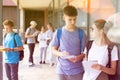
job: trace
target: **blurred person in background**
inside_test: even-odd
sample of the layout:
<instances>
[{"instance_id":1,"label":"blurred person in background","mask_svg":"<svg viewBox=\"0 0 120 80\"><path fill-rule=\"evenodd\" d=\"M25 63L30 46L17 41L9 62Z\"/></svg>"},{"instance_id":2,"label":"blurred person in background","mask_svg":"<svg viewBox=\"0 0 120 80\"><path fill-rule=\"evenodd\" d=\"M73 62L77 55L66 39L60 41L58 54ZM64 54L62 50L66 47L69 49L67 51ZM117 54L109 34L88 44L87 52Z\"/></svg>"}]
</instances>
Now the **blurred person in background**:
<instances>
[{"instance_id":1,"label":"blurred person in background","mask_svg":"<svg viewBox=\"0 0 120 80\"><path fill-rule=\"evenodd\" d=\"M54 28L52 24L53 23L48 23L47 25L47 29L49 30L46 31L47 35L47 43L48 47L49 59L49 63L50 65L48 66L54 66L54 65L56 62L56 58L53 54L51 45L51 41L53 37L55 29Z\"/></svg>"},{"instance_id":2,"label":"blurred person in background","mask_svg":"<svg viewBox=\"0 0 120 80\"><path fill-rule=\"evenodd\" d=\"M45 63L46 57L46 53L48 44L47 46L47 38L46 29L43 25L41 28L41 32L39 34L37 39L39 43L40 53L40 59L39 63L41 64L45 64L46 62Z\"/></svg>"},{"instance_id":3,"label":"blurred person in background","mask_svg":"<svg viewBox=\"0 0 120 80\"><path fill-rule=\"evenodd\" d=\"M28 28L27 29L25 34L25 38L27 38L27 42L29 50L29 61L28 65L31 66L35 65L34 64L33 55L36 41L36 36L38 35L38 31L35 27L37 26L37 23L35 21L31 21L30 23L30 27Z\"/></svg>"}]
</instances>

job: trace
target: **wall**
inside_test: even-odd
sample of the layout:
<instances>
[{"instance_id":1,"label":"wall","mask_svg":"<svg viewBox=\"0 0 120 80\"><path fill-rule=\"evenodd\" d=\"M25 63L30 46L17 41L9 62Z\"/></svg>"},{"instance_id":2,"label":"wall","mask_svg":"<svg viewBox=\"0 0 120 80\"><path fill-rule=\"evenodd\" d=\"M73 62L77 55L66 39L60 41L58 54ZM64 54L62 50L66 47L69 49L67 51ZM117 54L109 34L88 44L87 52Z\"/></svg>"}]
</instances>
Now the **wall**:
<instances>
[{"instance_id":1,"label":"wall","mask_svg":"<svg viewBox=\"0 0 120 80\"><path fill-rule=\"evenodd\" d=\"M25 10L25 31L26 29L26 28L30 26L30 21L34 20L35 21L37 22L37 27L36 27L39 31L42 25L46 25L44 23L44 11L37 11L29 10Z\"/></svg>"},{"instance_id":2,"label":"wall","mask_svg":"<svg viewBox=\"0 0 120 80\"><path fill-rule=\"evenodd\" d=\"M17 7L13 6L3 6L3 20L8 19L12 19L13 20L15 24L15 29L17 25Z\"/></svg>"}]
</instances>

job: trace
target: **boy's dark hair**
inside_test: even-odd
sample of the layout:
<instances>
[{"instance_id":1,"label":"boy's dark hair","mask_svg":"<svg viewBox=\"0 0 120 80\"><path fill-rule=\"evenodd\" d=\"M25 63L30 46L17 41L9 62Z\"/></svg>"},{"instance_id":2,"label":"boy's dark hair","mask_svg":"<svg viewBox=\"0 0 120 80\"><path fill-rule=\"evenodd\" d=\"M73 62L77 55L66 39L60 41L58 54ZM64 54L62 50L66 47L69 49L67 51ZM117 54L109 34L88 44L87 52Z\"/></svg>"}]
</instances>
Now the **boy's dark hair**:
<instances>
[{"instance_id":1,"label":"boy's dark hair","mask_svg":"<svg viewBox=\"0 0 120 80\"><path fill-rule=\"evenodd\" d=\"M77 10L74 6L68 5L70 6L66 6L63 10L63 13L68 16L77 16Z\"/></svg>"},{"instance_id":2,"label":"boy's dark hair","mask_svg":"<svg viewBox=\"0 0 120 80\"><path fill-rule=\"evenodd\" d=\"M99 30L104 28L106 21L104 19L101 19L94 21L95 26L99 29Z\"/></svg>"}]
</instances>

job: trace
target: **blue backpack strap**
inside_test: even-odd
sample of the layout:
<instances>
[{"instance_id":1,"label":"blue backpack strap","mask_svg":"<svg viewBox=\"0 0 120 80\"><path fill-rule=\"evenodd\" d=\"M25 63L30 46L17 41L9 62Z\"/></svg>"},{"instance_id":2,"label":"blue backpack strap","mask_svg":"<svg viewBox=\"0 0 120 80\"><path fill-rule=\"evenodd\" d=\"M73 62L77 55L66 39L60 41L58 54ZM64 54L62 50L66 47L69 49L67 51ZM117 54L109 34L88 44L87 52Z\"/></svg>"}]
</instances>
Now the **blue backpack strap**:
<instances>
[{"instance_id":1,"label":"blue backpack strap","mask_svg":"<svg viewBox=\"0 0 120 80\"><path fill-rule=\"evenodd\" d=\"M7 33L4 34L4 40L6 37Z\"/></svg>"},{"instance_id":2,"label":"blue backpack strap","mask_svg":"<svg viewBox=\"0 0 120 80\"><path fill-rule=\"evenodd\" d=\"M17 43L15 39L15 35L19 34L18 33L14 33L14 42L16 47L17 45Z\"/></svg>"},{"instance_id":3,"label":"blue backpack strap","mask_svg":"<svg viewBox=\"0 0 120 80\"><path fill-rule=\"evenodd\" d=\"M57 35L58 43L60 46L60 40L62 33L62 28L58 28L57 31Z\"/></svg>"},{"instance_id":4,"label":"blue backpack strap","mask_svg":"<svg viewBox=\"0 0 120 80\"><path fill-rule=\"evenodd\" d=\"M80 42L80 52L81 52L83 47L82 46L82 42L83 34L83 30L82 29L78 29L78 31Z\"/></svg>"}]
</instances>

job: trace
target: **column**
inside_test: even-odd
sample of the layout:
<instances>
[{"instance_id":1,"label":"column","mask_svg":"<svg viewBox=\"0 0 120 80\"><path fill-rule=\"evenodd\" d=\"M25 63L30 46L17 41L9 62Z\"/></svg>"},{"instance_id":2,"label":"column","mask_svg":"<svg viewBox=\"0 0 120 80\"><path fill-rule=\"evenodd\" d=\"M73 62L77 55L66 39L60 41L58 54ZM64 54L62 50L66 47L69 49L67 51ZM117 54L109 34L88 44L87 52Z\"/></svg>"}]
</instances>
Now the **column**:
<instances>
[{"instance_id":1,"label":"column","mask_svg":"<svg viewBox=\"0 0 120 80\"><path fill-rule=\"evenodd\" d=\"M20 27L19 31L20 35L22 38L23 44L25 39L25 38L24 34L25 36L25 11L22 9L20 9Z\"/></svg>"},{"instance_id":2,"label":"column","mask_svg":"<svg viewBox=\"0 0 120 80\"><path fill-rule=\"evenodd\" d=\"M3 36L2 38L3 33L2 20L2 0L0 0L0 13L1 11L0 16L0 45L2 45L2 44ZM3 80L3 64L2 66L3 59L2 61L3 57L2 59L2 53L0 51L0 80Z\"/></svg>"}]
</instances>

